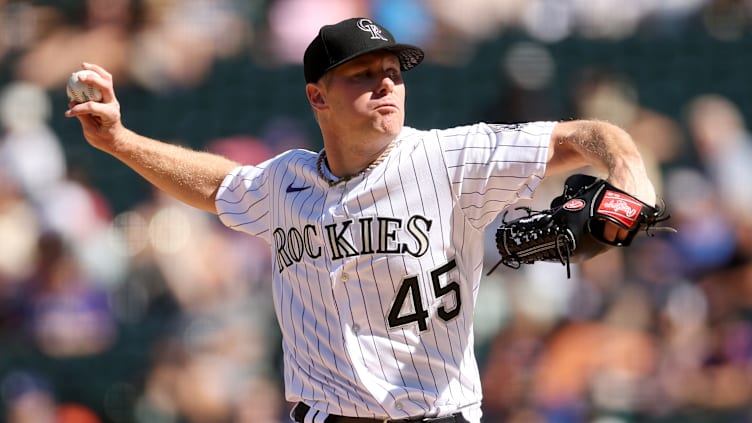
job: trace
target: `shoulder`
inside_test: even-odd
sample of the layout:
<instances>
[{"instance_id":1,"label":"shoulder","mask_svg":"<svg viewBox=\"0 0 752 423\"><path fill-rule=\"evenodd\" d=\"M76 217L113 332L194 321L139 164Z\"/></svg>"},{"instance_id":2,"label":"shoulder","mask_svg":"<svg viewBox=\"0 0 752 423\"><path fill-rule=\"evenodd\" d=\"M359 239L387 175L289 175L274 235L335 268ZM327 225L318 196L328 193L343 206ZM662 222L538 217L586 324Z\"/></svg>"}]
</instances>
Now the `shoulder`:
<instances>
[{"instance_id":1,"label":"shoulder","mask_svg":"<svg viewBox=\"0 0 752 423\"><path fill-rule=\"evenodd\" d=\"M463 125L440 129L435 129L428 131L434 138L443 143L467 145L477 143L484 145L490 144L495 145L503 145L505 141L510 143L519 138L527 138L534 139L545 138L549 138L557 122L539 121L535 122L509 123L496 123L478 122L471 124Z\"/></svg>"},{"instance_id":2,"label":"shoulder","mask_svg":"<svg viewBox=\"0 0 752 423\"><path fill-rule=\"evenodd\" d=\"M305 149L291 149L280 153L261 162L256 164L244 164L237 167L231 172L230 176L237 178L266 177L281 170L286 171L292 170L296 173L301 174L315 170L318 153Z\"/></svg>"},{"instance_id":3,"label":"shoulder","mask_svg":"<svg viewBox=\"0 0 752 423\"><path fill-rule=\"evenodd\" d=\"M300 148L302 149L292 149L282 152L255 166L259 168L290 167L303 167L314 166L318 156L318 153L310 150Z\"/></svg>"},{"instance_id":4,"label":"shoulder","mask_svg":"<svg viewBox=\"0 0 752 423\"><path fill-rule=\"evenodd\" d=\"M464 138L471 134L483 132L482 126L486 124L480 123L479 124L467 125L444 128L437 128L425 130L421 130L405 126L397 138L401 141L411 141L420 142L430 140L437 140L441 141L456 138Z\"/></svg>"},{"instance_id":5,"label":"shoulder","mask_svg":"<svg viewBox=\"0 0 752 423\"><path fill-rule=\"evenodd\" d=\"M316 160L318 153L307 149L300 148L298 149L294 149L288 150L279 154L271 159L272 160L282 161L299 160Z\"/></svg>"},{"instance_id":6,"label":"shoulder","mask_svg":"<svg viewBox=\"0 0 752 423\"><path fill-rule=\"evenodd\" d=\"M521 132L525 132L536 131L542 122L508 123L499 123L477 122L472 124L460 125L446 128L434 129L430 131L440 140L446 140L459 139L466 140L474 138L482 138L486 139L499 137L500 135Z\"/></svg>"},{"instance_id":7,"label":"shoulder","mask_svg":"<svg viewBox=\"0 0 752 423\"><path fill-rule=\"evenodd\" d=\"M431 131L420 130L409 126L404 126L401 131L397 138L399 141L406 140L417 140L425 138Z\"/></svg>"}]
</instances>

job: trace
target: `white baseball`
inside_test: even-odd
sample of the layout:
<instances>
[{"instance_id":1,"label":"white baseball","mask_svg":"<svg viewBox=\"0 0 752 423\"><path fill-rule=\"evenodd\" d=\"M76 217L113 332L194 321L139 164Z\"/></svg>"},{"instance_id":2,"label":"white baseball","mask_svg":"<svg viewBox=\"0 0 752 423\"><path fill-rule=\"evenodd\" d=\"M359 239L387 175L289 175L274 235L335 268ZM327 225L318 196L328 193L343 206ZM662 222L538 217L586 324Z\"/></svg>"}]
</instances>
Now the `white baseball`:
<instances>
[{"instance_id":1,"label":"white baseball","mask_svg":"<svg viewBox=\"0 0 752 423\"><path fill-rule=\"evenodd\" d=\"M67 83L66 92L69 99L74 102L81 103L88 101L102 101L102 93L97 87L84 83L79 80L79 76L86 74L96 75L95 72L88 70L82 70L73 73Z\"/></svg>"}]
</instances>

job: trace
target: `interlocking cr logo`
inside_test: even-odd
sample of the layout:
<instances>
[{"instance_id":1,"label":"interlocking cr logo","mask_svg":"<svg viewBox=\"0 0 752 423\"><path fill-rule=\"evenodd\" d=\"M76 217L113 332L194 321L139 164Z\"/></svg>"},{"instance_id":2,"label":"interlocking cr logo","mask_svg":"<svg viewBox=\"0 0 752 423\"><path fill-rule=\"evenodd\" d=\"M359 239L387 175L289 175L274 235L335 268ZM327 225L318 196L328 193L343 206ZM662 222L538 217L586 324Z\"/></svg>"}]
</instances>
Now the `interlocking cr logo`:
<instances>
[{"instance_id":1,"label":"interlocking cr logo","mask_svg":"<svg viewBox=\"0 0 752 423\"><path fill-rule=\"evenodd\" d=\"M369 19L360 19L357 24L358 28L364 31L371 33L371 39L380 39L385 41L389 41L382 33L381 28L376 25Z\"/></svg>"}]
</instances>

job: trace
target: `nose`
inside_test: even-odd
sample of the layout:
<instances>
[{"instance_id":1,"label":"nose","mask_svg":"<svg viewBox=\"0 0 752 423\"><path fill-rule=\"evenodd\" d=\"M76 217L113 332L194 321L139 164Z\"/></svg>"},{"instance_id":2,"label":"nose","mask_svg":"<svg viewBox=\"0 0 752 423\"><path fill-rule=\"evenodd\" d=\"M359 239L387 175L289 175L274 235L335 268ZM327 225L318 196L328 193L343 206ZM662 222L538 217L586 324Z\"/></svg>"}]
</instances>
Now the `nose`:
<instances>
[{"instance_id":1,"label":"nose","mask_svg":"<svg viewBox=\"0 0 752 423\"><path fill-rule=\"evenodd\" d=\"M379 82L379 86L377 90L378 94L386 94L391 93L394 89L395 85L395 81L391 77L390 75L384 75Z\"/></svg>"}]
</instances>

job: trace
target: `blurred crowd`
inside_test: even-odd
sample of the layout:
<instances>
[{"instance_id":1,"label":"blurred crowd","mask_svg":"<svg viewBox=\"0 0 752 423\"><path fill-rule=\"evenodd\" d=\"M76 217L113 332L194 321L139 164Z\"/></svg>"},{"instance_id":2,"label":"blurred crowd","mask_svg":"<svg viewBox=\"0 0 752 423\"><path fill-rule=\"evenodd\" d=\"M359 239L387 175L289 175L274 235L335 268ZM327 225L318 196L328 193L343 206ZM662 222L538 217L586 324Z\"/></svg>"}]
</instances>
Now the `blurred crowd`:
<instances>
[{"instance_id":1,"label":"blurred crowd","mask_svg":"<svg viewBox=\"0 0 752 423\"><path fill-rule=\"evenodd\" d=\"M162 97L196 87L212 75L215 63L241 56L269 68L301 65L302 51L321 25L359 14L375 17L403 41L425 46L428 60L437 66L462 67L480 42L514 31L529 40L509 52L503 65L508 79L504 102L476 119L541 119L552 109L540 92L557 70L542 46L572 38L613 40L634 37L673 37L690 27L724 43L744 38L752 28L752 2L741 0L403 0L0 0L0 421L11 423L173 423L286 422L289 406L282 395L279 335L271 305L269 253L264 243L224 228L216 219L150 190L124 211L113 207L110 194L94 183L85 169L70 164L68 147L50 121L63 111L50 100L84 59L111 70L117 82ZM714 91L697 95L670 114L644 105L634 82L625 74L590 66L571 85L571 117L604 119L625 127L639 145L677 233L658 232L637 238L632 248L612 251L574 267L571 279L557 262L495 271L483 281L479 297L476 334L484 386L486 423L752 422L752 212L752 133L743 106ZM254 164L290 147L316 148L318 140L301 130L298 122L279 116L261 133L208 139L203 148ZM548 180L528 206L541 210L560 188L563 178ZM498 257L489 232L486 264L491 267Z\"/></svg>"}]
</instances>

